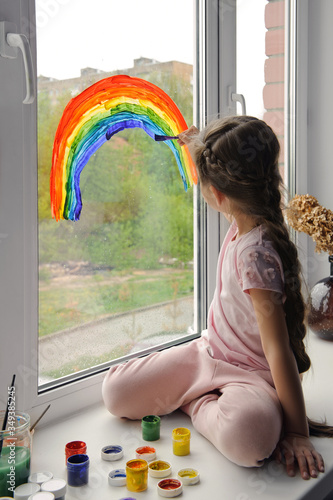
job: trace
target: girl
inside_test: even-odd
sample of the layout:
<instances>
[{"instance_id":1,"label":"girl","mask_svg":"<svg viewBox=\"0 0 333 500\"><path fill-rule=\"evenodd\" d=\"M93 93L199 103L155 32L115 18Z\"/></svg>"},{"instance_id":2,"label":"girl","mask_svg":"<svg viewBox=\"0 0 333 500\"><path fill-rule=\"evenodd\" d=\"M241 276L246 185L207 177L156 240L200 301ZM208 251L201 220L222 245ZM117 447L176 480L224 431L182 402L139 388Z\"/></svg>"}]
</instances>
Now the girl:
<instances>
[{"instance_id":1,"label":"girl","mask_svg":"<svg viewBox=\"0 0 333 500\"><path fill-rule=\"evenodd\" d=\"M295 246L291 241L282 215L280 190L282 182L278 167L279 143L271 128L262 121L252 117L236 116L210 123L200 134L194 126L179 136L179 143L188 145L197 169L203 196L210 206L225 215L231 224L221 249L217 269L217 281L215 293L209 312L207 329L200 338L186 345L173 347L111 368L103 382L103 397L107 408L115 416L139 419L148 414L166 414L180 408L191 417L194 428L211 441L222 454L235 463L244 466L260 466L272 453L279 462L284 456L288 474L293 477L297 464L303 478L315 477L325 469L323 460L310 441L300 377L311 366L302 341L306 332L304 323L305 307L301 293L300 267Z\"/></svg>"}]
</instances>

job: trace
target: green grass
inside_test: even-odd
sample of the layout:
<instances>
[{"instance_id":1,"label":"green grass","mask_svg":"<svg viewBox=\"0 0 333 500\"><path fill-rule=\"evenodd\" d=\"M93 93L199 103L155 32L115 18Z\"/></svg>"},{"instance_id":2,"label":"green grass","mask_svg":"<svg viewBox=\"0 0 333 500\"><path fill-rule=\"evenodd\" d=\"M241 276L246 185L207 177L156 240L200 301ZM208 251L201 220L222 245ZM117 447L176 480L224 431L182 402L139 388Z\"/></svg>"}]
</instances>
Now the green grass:
<instances>
[{"instance_id":1,"label":"green grass","mask_svg":"<svg viewBox=\"0 0 333 500\"><path fill-rule=\"evenodd\" d=\"M178 271L170 273L151 276L137 276L133 275L127 280L122 283L112 284L105 284L100 277L94 276L84 281L82 285L75 288L63 287L41 290L39 297L39 335L43 336L101 318L107 315L134 310L138 308L193 295L193 271L187 270Z\"/></svg>"}]
</instances>

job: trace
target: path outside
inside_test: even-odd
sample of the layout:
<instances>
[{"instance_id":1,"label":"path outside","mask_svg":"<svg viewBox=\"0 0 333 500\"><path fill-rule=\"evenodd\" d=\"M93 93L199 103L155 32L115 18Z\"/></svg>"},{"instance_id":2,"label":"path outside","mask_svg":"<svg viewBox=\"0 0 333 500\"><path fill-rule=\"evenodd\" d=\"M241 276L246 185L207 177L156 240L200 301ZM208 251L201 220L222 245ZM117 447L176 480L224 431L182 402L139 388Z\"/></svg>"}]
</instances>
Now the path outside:
<instances>
[{"instance_id":1,"label":"path outside","mask_svg":"<svg viewBox=\"0 0 333 500\"><path fill-rule=\"evenodd\" d=\"M113 315L102 320L83 325L79 327L48 335L39 339L39 373L42 380L47 380L44 374L54 370L59 370L63 366L83 356L101 356L118 348L130 346L130 352L136 352L147 347L169 341L188 333L188 328L193 325L193 296L158 305L144 308L127 313Z\"/></svg>"}]
</instances>

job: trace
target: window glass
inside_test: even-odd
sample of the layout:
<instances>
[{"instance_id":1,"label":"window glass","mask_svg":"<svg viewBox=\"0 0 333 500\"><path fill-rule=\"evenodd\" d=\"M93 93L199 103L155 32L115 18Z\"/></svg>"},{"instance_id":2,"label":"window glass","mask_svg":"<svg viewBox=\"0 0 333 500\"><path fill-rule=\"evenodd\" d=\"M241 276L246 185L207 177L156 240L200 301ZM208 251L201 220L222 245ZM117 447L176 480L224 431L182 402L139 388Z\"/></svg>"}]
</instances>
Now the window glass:
<instances>
[{"instance_id":1,"label":"window glass","mask_svg":"<svg viewBox=\"0 0 333 500\"><path fill-rule=\"evenodd\" d=\"M169 341L178 342L193 326L194 309L193 252L193 190L184 191L175 158L166 144L155 142L142 130L134 129L121 131L96 151L82 171L80 183L83 205L80 221L54 220L51 216L49 186L54 136L64 109L69 100L97 81L120 73L149 80L164 90L175 101L189 126L193 120L193 0L171 0L158 9L154 0L113 0L89 0L53 1L36 0L38 99L38 198L39 250L39 386L58 379Z\"/></svg>"}]
</instances>

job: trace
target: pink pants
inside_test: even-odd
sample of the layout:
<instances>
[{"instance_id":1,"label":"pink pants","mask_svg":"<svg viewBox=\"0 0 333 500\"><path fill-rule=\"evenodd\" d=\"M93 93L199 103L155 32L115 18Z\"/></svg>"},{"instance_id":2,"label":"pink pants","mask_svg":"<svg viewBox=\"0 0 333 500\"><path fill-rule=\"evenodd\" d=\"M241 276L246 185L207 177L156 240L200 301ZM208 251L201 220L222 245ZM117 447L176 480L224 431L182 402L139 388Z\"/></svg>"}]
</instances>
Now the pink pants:
<instances>
[{"instance_id":1,"label":"pink pants","mask_svg":"<svg viewBox=\"0 0 333 500\"><path fill-rule=\"evenodd\" d=\"M207 349L207 341L201 338L182 346L177 346L151 354L146 357L134 359L124 364L111 367L104 380L102 392L106 407L114 415L131 419L139 419L148 414L164 415L180 408L191 417L194 428L209 440L225 456L234 463L244 466L259 466L272 454L280 437L282 425L282 410L272 380L270 372L265 370L249 371L222 360L212 358Z\"/></svg>"}]
</instances>

